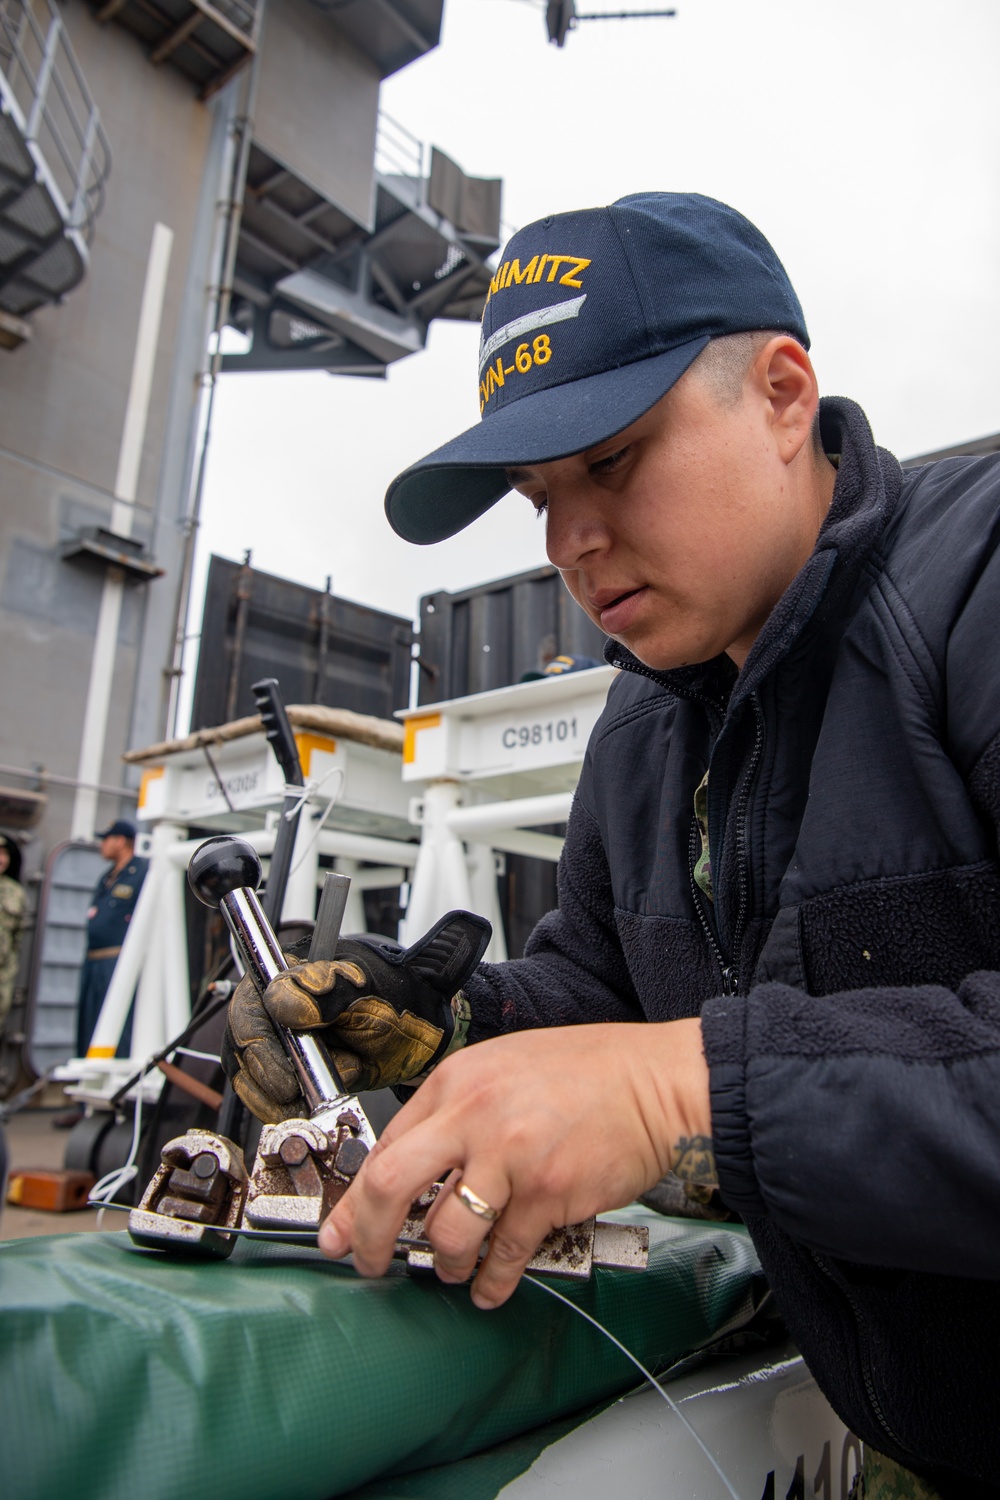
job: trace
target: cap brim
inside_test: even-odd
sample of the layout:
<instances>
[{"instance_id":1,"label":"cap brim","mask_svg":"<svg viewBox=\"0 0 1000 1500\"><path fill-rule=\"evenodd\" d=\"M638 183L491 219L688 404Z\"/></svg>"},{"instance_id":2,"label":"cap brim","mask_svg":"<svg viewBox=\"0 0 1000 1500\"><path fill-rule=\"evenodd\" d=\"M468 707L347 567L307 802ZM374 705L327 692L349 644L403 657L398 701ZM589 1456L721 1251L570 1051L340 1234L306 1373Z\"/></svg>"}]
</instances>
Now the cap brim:
<instances>
[{"instance_id":1,"label":"cap brim","mask_svg":"<svg viewBox=\"0 0 1000 1500\"><path fill-rule=\"evenodd\" d=\"M491 507L510 489L504 471L512 466L546 462L584 451L628 427L654 405L672 386L710 341L707 335L667 351L633 363L545 389L511 402L400 474L386 492L385 511L391 527L405 540L418 544L434 543L456 534Z\"/></svg>"}]
</instances>

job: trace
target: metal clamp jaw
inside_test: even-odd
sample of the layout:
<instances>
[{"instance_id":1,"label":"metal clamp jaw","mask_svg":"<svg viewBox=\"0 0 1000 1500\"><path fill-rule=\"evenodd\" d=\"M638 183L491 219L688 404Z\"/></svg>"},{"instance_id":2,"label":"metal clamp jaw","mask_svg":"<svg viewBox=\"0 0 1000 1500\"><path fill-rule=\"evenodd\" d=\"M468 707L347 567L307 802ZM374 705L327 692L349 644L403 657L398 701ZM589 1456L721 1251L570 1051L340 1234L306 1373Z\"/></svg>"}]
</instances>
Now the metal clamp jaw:
<instances>
[{"instance_id":1,"label":"metal clamp jaw","mask_svg":"<svg viewBox=\"0 0 1000 1500\"><path fill-rule=\"evenodd\" d=\"M248 1191L248 1179L241 1150L226 1138L207 1131L194 1130L169 1142L163 1149L160 1164L137 1207L130 1212L128 1228L133 1241L144 1248L167 1249L212 1258L227 1258L235 1244L235 1234L225 1232L240 1226Z\"/></svg>"},{"instance_id":2,"label":"metal clamp jaw","mask_svg":"<svg viewBox=\"0 0 1000 1500\"><path fill-rule=\"evenodd\" d=\"M316 1229L349 1187L367 1154L367 1146L362 1138L360 1121L353 1110L343 1109L335 1121L321 1126L314 1121L292 1119L265 1128L261 1135L255 1168L249 1188L244 1218L246 1225L256 1229Z\"/></svg>"},{"instance_id":3,"label":"metal clamp jaw","mask_svg":"<svg viewBox=\"0 0 1000 1500\"><path fill-rule=\"evenodd\" d=\"M645 1226L627 1225L592 1217L585 1221L551 1231L527 1265L526 1270L578 1280L587 1280L595 1266L626 1270L645 1270L648 1263L649 1232ZM405 1258L412 1271L433 1271L434 1253L425 1233L425 1217L441 1191L441 1184L435 1184L415 1201L400 1233L395 1252L397 1256ZM481 1253L486 1253L488 1239Z\"/></svg>"}]
</instances>

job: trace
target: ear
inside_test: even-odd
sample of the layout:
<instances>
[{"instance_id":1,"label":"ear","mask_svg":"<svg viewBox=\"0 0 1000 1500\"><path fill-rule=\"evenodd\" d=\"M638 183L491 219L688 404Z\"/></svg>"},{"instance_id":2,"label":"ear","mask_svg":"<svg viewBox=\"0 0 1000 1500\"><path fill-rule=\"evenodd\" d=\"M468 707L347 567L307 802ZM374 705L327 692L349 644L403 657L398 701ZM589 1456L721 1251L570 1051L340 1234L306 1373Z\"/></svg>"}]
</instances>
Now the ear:
<instances>
[{"instance_id":1,"label":"ear","mask_svg":"<svg viewBox=\"0 0 1000 1500\"><path fill-rule=\"evenodd\" d=\"M779 335L767 343L760 352L751 369L749 381L766 405L767 416L779 454L785 463L790 463L810 445L813 422L819 399L818 383L807 352L796 340L786 335Z\"/></svg>"}]
</instances>

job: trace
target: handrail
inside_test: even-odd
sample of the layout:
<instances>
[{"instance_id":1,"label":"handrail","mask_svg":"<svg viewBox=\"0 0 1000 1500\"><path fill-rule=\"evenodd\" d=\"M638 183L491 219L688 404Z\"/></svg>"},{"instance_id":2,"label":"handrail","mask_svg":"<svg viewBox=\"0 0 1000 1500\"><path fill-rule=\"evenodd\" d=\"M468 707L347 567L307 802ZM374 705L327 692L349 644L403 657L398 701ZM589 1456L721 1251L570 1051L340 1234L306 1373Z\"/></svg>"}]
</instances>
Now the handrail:
<instances>
[{"instance_id":1,"label":"handrail","mask_svg":"<svg viewBox=\"0 0 1000 1500\"><path fill-rule=\"evenodd\" d=\"M375 158L377 169L387 175L399 175L418 180L424 177L423 165L425 154L424 143L398 121L381 109L378 113L376 125Z\"/></svg>"},{"instance_id":2,"label":"handrail","mask_svg":"<svg viewBox=\"0 0 1000 1500\"><path fill-rule=\"evenodd\" d=\"M63 200L66 228L80 231L88 242L104 202L104 189L111 166L110 145L100 123L99 114L69 40L55 0L0 0L0 75L4 75L14 104L22 115L25 139L35 145L48 165L56 188ZM54 172L53 152L63 168L61 172Z\"/></svg>"}]
</instances>

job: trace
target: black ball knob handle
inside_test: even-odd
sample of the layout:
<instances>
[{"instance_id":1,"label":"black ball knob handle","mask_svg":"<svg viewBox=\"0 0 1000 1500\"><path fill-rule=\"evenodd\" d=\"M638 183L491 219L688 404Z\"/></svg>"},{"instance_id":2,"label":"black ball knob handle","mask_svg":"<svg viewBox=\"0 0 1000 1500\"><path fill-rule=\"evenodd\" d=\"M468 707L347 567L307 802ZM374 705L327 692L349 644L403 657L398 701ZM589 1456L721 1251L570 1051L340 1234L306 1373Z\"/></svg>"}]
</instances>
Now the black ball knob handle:
<instances>
[{"instance_id":1,"label":"black ball knob handle","mask_svg":"<svg viewBox=\"0 0 1000 1500\"><path fill-rule=\"evenodd\" d=\"M199 901L211 908L217 908L224 897L237 890L247 888L256 890L262 878L262 866L257 853L248 841L232 835L217 835L206 840L194 852L188 866L187 877L190 888Z\"/></svg>"}]
</instances>

